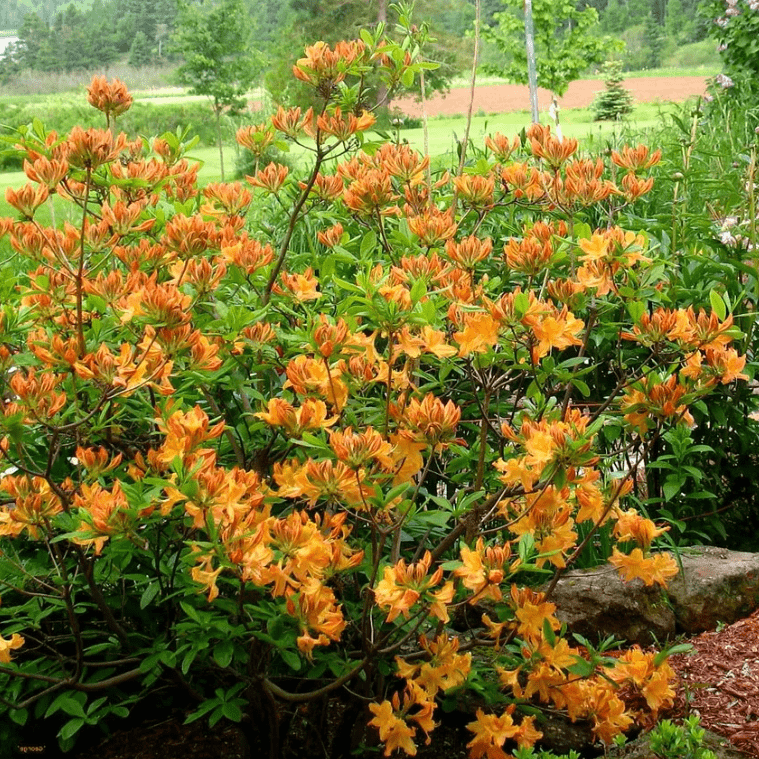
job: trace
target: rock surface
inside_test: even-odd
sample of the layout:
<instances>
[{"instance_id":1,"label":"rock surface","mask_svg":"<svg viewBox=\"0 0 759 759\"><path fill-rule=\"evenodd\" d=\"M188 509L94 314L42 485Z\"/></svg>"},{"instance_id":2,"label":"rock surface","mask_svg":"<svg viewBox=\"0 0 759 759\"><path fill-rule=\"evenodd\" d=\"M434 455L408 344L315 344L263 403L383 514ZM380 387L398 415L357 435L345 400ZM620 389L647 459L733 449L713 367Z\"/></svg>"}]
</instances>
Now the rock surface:
<instances>
[{"instance_id":1,"label":"rock surface","mask_svg":"<svg viewBox=\"0 0 759 759\"><path fill-rule=\"evenodd\" d=\"M746 616L759 607L759 554L732 551L711 547L680 548L681 574L670 582L666 590L653 586L647 587L638 579L625 583L612 567L603 567L591 570L572 570L562 576L549 599L557 605L557 616L571 631L582 635L593 641L610 635L645 646L670 639L681 633L689 635L716 628L720 624L730 624Z\"/></svg>"},{"instance_id":2,"label":"rock surface","mask_svg":"<svg viewBox=\"0 0 759 759\"><path fill-rule=\"evenodd\" d=\"M759 554L731 551L714 547L700 547L692 549L682 549L683 572L671 581L666 591L675 613L677 631L691 635L714 629L720 624L730 624L749 615L759 607Z\"/></svg>"}]
</instances>

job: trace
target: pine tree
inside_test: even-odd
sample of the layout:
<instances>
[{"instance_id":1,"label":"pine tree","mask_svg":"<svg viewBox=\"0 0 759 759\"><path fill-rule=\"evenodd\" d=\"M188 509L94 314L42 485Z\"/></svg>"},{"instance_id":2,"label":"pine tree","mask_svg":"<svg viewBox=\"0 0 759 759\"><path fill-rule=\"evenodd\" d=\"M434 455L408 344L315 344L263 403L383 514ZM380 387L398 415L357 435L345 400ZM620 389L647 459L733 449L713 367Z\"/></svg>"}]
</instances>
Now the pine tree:
<instances>
[{"instance_id":1,"label":"pine tree","mask_svg":"<svg viewBox=\"0 0 759 759\"><path fill-rule=\"evenodd\" d=\"M138 30L135 35L132 44L130 48L128 61L131 66L140 67L144 67L150 64L152 60L152 56L151 45L144 31Z\"/></svg>"},{"instance_id":2,"label":"pine tree","mask_svg":"<svg viewBox=\"0 0 759 759\"><path fill-rule=\"evenodd\" d=\"M632 94L622 86L623 78L621 61L607 61L602 68L606 89L598 94L591 105L594 116L594 121L611 120L618 120L633 111L633 101Z\"/></svg>"}]
</instances>

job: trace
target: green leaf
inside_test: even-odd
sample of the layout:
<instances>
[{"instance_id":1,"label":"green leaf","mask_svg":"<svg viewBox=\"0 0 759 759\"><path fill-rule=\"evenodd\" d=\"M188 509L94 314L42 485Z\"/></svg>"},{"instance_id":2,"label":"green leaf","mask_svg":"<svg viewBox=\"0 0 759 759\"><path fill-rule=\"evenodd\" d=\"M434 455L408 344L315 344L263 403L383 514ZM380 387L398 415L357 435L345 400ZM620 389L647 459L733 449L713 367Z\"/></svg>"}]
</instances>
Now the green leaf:
<instances>
[{"instance_id":1,"label":"green leaf","mask_svg":"<svg viewBox=\"0 0 759 759\"><path fill-rule=\"evenodd\" d=\"M82 727L85 723L84 718L74 718L76 719L69 720L61 729L58 734L62 739L67 740L73 737Z\"/></svg>"},{"instance_id":2,"label":"green leaf","mask_svg":"<svg viewBox=\"0 0 759 759\"><path fill-rule=\"evenodd\" d=\"M693 649L693 645L689 643L680 643L682 644L677 644L660 651L655 657L653 661L653 666L658 667L667 660L669 656L682 653L690 653Z\"/></svg>"},{"instance_id":3,"label":"green leaf","mask_svg":"<svg viewBox=\"0 0 759 759\"><path fill-rule=\"evenodd\" d=\"M223 640L214 647L213 656L215 661L220 667L225 668L231 664L234 654L234 643L230 640Z\"/></svg>"},{"instance_id":4,"label":"green leaf","mask_svg":"<svg viewBox=\"0 0 759 759\"><path fill-rule=\"evenodd\" d=\"M377 235L373 230L369 230L362 239L359 251L359 254L362 259L372 258L377 246Z\"/></svg>"},{"instance_id":5,"label":"green leaf","mask_svg":"<svg viewBox=\"0 0 759 759\"><path fill-rule=\"evenodd\" d=\"M151 603L158 593L160 589L158 582L154 582L147 585L140 598L140 609L145 609Z\"/></svg>"},{"instance_id":6,"label":"green leaf","mask_svg":"<svg viewBox=\"0 0 759 759\"><path fill-rule=\"evenodd\" d=\"M631 300L626 304L628 312L634 323L638 323L646 309L646 305L643 301Z\"/></svg>"},{"instance_id":7,"label":"green leaf","mask_svg":"<svg viewBox=\"0 0 759 759\"><path fill-rule=\"evenodd\" d=\"M544 638L552 648L556 646L556 635L554 630L548 618L543 619L543 634Z\"/></svg>"},{"instance_id":8,"label":"green leaf","mask_svg":"<svg viewBox=\"0 0 759 759\"><path fill-rule=\"evenodd\" d=\"M722 297L714 290L710 290L709 296L712 309L719 319L722 321L726 318L726 306Z\"/></svg>"},{"instance_id":9,"label":"green leaf","mask_svg":"<svg viewBox=\"0 0 759 759\"><path fill-rule=\"evenodd\" d=\"M675 478L677 479L668 480L662 485L662 490L666 501L672 500L681 490L685 482L685 478Z\"/></svg>"},{"instance_id":10,"label":"green leaf","mask_svg":"<svg viewBox=\"0 0 759 759\"><path fill-rule=\"evenodd\" d=\"M299 655L293 651L285 649L281 649L279 652L283 660L288 667L294 671L299 671L302 666L302 661Z\"/></svg>"},{"instance_id":11,"label":"green leaf","mask_svg":"<svg viewBox=\"0 0 759 759\"><path fill-rule=\"evenodd\" d=\"M234 722L240 722L242 719L242 712L239 706L234 703L225 703L221 708L223 715L228 719Z\"/></svg>"},{"instance_id":12,"label":"green leaf","mask_svg":"<svg viewBox=\"0 0 759 759\"><path fill-rule=\"evenodd\" d=\"M575 664L571 665L567 668L569 672L580 677L590 677L593 673L595 669L594 664L579 656L575 656Z\"/></svg>"}]
</instances>

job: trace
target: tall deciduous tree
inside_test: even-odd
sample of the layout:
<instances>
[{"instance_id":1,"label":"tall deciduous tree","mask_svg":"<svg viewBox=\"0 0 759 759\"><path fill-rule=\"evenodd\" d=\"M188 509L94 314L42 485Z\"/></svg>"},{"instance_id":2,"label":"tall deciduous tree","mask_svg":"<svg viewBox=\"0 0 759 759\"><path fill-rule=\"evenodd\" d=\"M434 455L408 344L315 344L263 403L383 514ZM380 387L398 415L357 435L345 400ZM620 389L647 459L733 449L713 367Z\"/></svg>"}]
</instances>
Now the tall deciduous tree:
<instances>
[{"instance_id":1,"label":"tall deciduous tree","mask_svg":"<svg viewBox=\"0 0 759 759\"><path fill-rule=\"evenodd\" d=\"M564 94L570 82L578 78L587 67L604 60L612 42L601 37L597 30L598 18L595 8L588 7L580 11L573 0L531 0L534 26L534 39L538 85L560 95ZM493 42L505 57L502 65L488 67L491 73L503 76L517 83L528 84L528 75L523 0L504 0L505 10L495 15L496 24L487 27L482 31L485 38Z\"/></svg>"},{"instance_id":2,"label":"tall deciduous tree","mask_svg":"<svg viewBox=\"0 0 759 759\"><path fill-rule=\"evenodd\" d=\"M184 62L178 70L179 81L190 88L192 93L206 96L211 99L216 122L222 181L224 177L221 125L221 115L227 109L239 109L245 104L244 95L250 88L260 68L259 57L251 45L248 20L242 0L205 0L196 6L183 0L180 4L180 12L174 37L175 49L184 57Z\"/></svg>"}]
</instances>

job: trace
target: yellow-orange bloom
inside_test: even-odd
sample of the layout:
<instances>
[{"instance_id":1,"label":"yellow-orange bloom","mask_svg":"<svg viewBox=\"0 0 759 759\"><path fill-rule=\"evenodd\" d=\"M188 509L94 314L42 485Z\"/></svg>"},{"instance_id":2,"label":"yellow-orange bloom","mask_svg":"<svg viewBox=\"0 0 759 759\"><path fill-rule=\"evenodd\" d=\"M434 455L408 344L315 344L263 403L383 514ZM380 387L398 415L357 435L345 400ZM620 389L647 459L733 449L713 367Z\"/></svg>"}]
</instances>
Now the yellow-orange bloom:
<instances>
[{"instance_id":1,"label":"yellow-orange bloom","mask_svg":"<svg viewBox=\"0 0 759 759\"><path fill-rule=\"evenodd\" d=\"M402 418L415 434L416 439L429 445L436 450L441 450L453 442L458 442L454 439L455 431L461 417L461 409L451 401L444 403L432 393L428 393L421 402L415 399L411 399L403 411Z\"/></svg>"},{"instance_id":2,"label":"yellow-orange bloom","mask_svg":"<svg viewBox=\"0 0 759 759\"><path fill-rule=\"evenodd\" d=\"M88 101L92 106L106 114L107 118L118 116L126 112L132 106L133 98L123 82L116 78L109 83L105 76L94 76L88 88Z\"/></svg>"},{"instance_id":3,"label":"yellow-orange bloom","mask_svg":"<svg viewBox=\"0 0 759 759\"><path fill-rule=\"evenodd\" d=\"M636 548L628 555L622 554L616 547L609 559L609 563L616 567L626 582L636 578L642 579L645 585L649 586L655 584L666 586L668 580L677 575L679 571L677 564L670 554L658 553L645 557L641 548Z\"/></svg>"},{"instance_id":4,"label":"yellow-orange bloom","mask_svg":"<svg viewBox=\"0 0 759 759\"><path fill-rule=\"evenodd\" d=\"M247 181L252 185L263 189L272 194L277 194L288 175L289 171L288 167L284 165L271 162L263 169L259 170L255 176L246 176Z\"/></svg>"},{"instance_id":5,"label":"yellow-orange bloom","mask_svg":"<svg viewBox=\"0 0 759 759\"><path fill-rule=\"evenodd\" d=\"M288 437L298 439L302 436L304 431L324 429L336 423L337 417L327 418L327 409L324 401L307 398L300 407L296 408L282 398L271 398L267 404L267 411L254 414L269 425L283 427Z\"/></svg>"},{"instance_id":6,"label":"yellow-orange bloom","mask_svg":"<svg viewBox=\"0 0 759 759\"><path fill-rule=\"evenodd\" d=\"M507 564L511 555L510 547L508 543L503 546L494 546L484 547L484 540L480 537L477 541L475 550L471 550L466 546L462 546L460 553L463 565L454 571L454 576L462 578L463 585L474 594L467 600L470 604L485 598L489 598L496 602L502 599L501 585L510 569Z\"/></svg>"},{"instance_id":7,"label":"yellow-orange bloom","mask_svg":"<svg viewBox=\"0 0 759 759\"><path fill-rule=\"evenodd\" d=\"M18 634L14 633L9 639L5 639L0 634L0 663L5 664L9 664L11 661L11 651L16 650L23 646L25 642L24 638Z\"/></svg>"},{"instance_id":8,"label":"yellow-orange bloom","mask_svg":"<svg viewBox=\"0 0 759 759\"><path fill-rule=\"evenodd\" d=\"M6 188L5 198L7 203L15 208L27 219L32 219L36 210L47 200L49 193L48 188L46 184L41 184L35 185L28 183L21 188L16 190L11 187Z\"/></svg>"},{"instance_id":9,"label":"yellow-orange bloom","mask_svg":"<svg viewBox=\"0 0 759 759\"><path fill-rule=\"evenodd\" d=\"M642 169L648 169L657 164L661 160L662 152L659 148L649 156L649 148L644 145L640 144L634 149L627 145L623 146L621 153L615 150L612 151L611 156L612 160L616 165L626 169L631 172L636 172Z\"/></svg>"},{"instance_id":10,"label":"yellow-orange bloom","mask_svg":"<svg viewBox=\"0 0 759 759\"><path fill-rule=\"evenodd\" d=\"M375 601L380 608L388 610L387 622L391 622L401 613L407 620L410 616L410 610L419 600L431 602L430 612L444 623L449 619L446 606L453 598L454 589L452 582L446 582L441 590L432 593L433 588L441 582L444 572L440 566L430 575L428 575L432 560L431 553L427 550L421 560L407 566L405 560L401 559L393 566L385 566L383 573L383 578L374 589Z\"/></svg>"}]
</instances>

